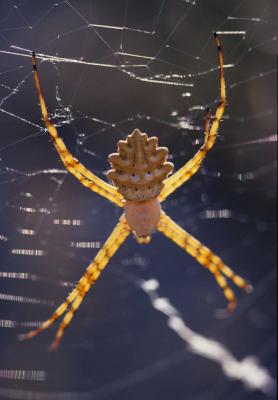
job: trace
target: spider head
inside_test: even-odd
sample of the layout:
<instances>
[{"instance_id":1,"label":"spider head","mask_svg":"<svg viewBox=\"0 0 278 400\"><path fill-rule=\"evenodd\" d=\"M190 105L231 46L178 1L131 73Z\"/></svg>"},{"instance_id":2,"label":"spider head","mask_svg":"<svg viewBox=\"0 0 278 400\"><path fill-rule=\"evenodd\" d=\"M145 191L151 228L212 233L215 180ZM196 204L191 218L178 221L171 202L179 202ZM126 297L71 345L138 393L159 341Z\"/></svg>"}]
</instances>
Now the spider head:
<instances>
[{"instance_id":1,"label":"spider head","mask_svg":"<svg viewBox=\"0 0 278 400\"><path fill-rule=\"evenodd\" d=\"M127 224L130 226L138 243L142 243L146 244L150 242L152 232L155 230L160 218L161 211L160 202L156 199L150 199L144 202L134 201L126 201L124 207L124 212Z\"/></svg>"}]
</instances>

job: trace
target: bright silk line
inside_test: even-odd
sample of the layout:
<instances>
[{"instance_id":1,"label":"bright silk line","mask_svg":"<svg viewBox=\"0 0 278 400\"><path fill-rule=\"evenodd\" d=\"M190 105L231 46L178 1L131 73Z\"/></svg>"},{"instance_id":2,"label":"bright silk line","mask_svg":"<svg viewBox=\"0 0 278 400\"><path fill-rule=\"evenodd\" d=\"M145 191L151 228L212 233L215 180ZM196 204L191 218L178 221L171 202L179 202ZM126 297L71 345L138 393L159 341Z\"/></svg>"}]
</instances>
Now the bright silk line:
<instances>
[{"instance_id":1,"label":"bright silk line","mask_svg":"<svg viewBox=\"0 0 278 400\"><path fill-rule=\"evenodd\" d=\"M225 375L230 378L239 380L250 390L259 390L267 394L272 393L275 389L276 383L269 373L267 369L259 365L257 358L253 356L248 356L239 362L230 351L223 345L217 341L198 334L188 327L178 311L171 303L169 299L160 297L158 292L159 288L159 282L155 279L145 280L140 280L139 285L149 298L153 307L165 315L168 319L168 326L183 340L187 343L189 350L194 353L216 362L220 365Z\"/></svg>"}]
</instances>

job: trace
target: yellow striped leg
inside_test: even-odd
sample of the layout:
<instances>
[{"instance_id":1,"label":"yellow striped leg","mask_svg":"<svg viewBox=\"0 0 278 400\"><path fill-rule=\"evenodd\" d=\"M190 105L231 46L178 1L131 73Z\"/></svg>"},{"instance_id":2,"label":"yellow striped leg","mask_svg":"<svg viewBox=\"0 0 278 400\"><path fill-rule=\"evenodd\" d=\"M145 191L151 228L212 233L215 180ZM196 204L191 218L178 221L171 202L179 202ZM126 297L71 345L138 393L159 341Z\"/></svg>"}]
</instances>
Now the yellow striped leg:
<instances>
[{"instance_id":1,"label":"yellow striped leg","mask_svg":"<svg viewBox=\"0 0 278 400\"><path fill-rule=\"evenodd\" d=\"M32 61L33 65L35 84L39 99L40 106L44 123L50 135L56 149L66 169L70 172L85 186L123 208L123 196L118 192L116 188L103 181L91 172L82 164L78 160L73 157L65 145L63 141L59 136L55 126L50 122L45 102L41 90L35 55L35 53L33 53Z\"/></svg>"},{"instance_id":2,"label":"yellow striped leg","mask_svg":"<svg viewBox=\"0 0 278 400\"><path fill-rule=\"evenodd\" d=\"M195 155L181 168L164 182L164 186L159 196L159 200L162 202L173 192L180 186L188 180L198 171L202 162L209 151L213 146L215 142L220 121L223 115L226 104L226 93L224 76L223 57L221 46L219 39L216 33L214 35L218 51L219 58L220 74L220 95L221 99L216 110L215 117L210 129L209 128L210 113L208 109L207 111L205 123L205 139L204 143Z\"/></svg>"},{"instance_id":3,"label":"yellow striped leg","mask_svg":"<svg viewBox=\"0 0 278 400\"><path fill-rule=\"evenodd\" d=\"M230 268L226 266L220 258L213 253L210 249L206 247L179 226L169 217L164 213L162 213L157 229L174 242L186 251L213 274L217 282L222 289L229 303L228 308L229 312L235 309L236 303L236 299L234 293L230 288L223 274L230 278L234 284L248 292L252 291L252 286L241 277L235 274Z\"/></svg>"},{"instance_id":4,"label":"yellow striped leg","mask_svg":"<svg viewBox=\"0 0 278 400\"><path fill-rule=\"evenodd\" d=\"M19 335L19 339L23 340L32 338L49 327L60 317L64 314L69 307L71 308L66 314L58 330L54 341L52 344L51 349L53 350L57 348L63 335L65 329L70 322L76 310L77 310L86 294L97 279L111 258L127 237L131 231L130 227L127 224L124 216L122 215L117 225L105 243L87 269L85 273L79 281L75 289L70 293L65 302L60 305L47 321L46 321L37 329L29 332L25 334Z\"/></svg>"}]
</instances>

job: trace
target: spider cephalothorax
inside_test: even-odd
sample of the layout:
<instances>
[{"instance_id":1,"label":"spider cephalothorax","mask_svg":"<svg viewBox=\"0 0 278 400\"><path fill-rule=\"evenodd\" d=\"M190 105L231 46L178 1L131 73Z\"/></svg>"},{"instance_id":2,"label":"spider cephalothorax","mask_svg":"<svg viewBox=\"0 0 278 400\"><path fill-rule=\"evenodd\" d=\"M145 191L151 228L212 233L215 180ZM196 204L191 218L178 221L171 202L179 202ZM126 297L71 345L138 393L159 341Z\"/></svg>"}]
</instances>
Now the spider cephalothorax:
<instances>
[{"instance_id":1,"label":"spider cephalothorax","mask_svg":"<svg viewBox=\"0 0 278 400\"><path fill-rule=\"evenodd\" d=\"M244 279L237 275L217 256L209 249L178 225L162 211L160 205L167 197L196 173L206 155L213 146L215 142L218 127L226 105L226 97L222 51L218 37L215 32L214 36L218 51L220 72L220 99L212 124L210 120L210 111L207 110L205 121L205 137L203 145L187 163L172 175L168 177L173 168L172 164L166 161L169 149L162 147L157 147L157 137L149 137L137 129L123 141L118 141L118 153L112 154L108 157L113 169L107 173L108 178L113 181L114 186L110 185L99 178L73 157L58 134L56 129L49 119L47 109L41 91L35 56L32 57L35 82L45 126L65 167L69 171L85 186L109 200L118 206L124 208L124 212L115 228L88 267L85 273L63 303L56 310L38 329L21 336L22 339L32 338L50 326L65 313L51 348L57 348L65 330L89 289L98 278L110 259L132 231L139 243L149 243L150 235L155 229L162 233L186 251L208 270L213 274L229 303L228 310L234 310L236 303L236 298L225 277L229 278L234 284L243 289L250 291L251 287Z\"/></svg>"},{"instance_id":2,"label":"spider cephalothorax","mask_svg":"<svg viewBox=\"0 0 278 400\"><path fill-rule=\"evenodd\" d=\"M160 218L160 204L157 198L163 187L164 181L173 170L173 163L167 162L168 150L166 147L157 147L158 140L157 137L148 137L146 133L142 133L136 128L132 134L128 136L126 140L122 140L118 142L118 152L109 155L108 159L113 169L107 171L107 176L117 188L119 193L121 193L126 201L124 207L127 222L134 232L138 242L147 244L150 240L150 235L157 225Z\"/></svg>"}]
</instances>

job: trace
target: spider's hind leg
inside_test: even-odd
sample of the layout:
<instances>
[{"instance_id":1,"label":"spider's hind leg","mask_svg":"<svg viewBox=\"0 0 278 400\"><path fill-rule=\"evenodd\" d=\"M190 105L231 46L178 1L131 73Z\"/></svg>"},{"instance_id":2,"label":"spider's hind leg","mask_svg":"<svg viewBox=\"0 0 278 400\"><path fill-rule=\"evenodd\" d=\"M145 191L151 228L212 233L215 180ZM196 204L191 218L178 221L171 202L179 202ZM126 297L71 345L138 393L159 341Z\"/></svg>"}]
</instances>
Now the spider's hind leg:
<instances>
[{"instance_id":1,"label":"spider's hind leg","mask_svg":"<svg viewBox=\"0 0 278 400\"><path fill-rule=\"evenodd\" d=\"M70 293L65 302L60 305L48 320L43 323L39 328L25 334L19 335L19 339L23 340L32 338L51 326L51 325L69 309L59 327L55 338L50 349L54 351L58 347L65 330L71 321L75 312L79 307L88 291L98 278L105 267L111 258L130 233L131 229L126 222L124 215L122 215L117 225L94 259L88 267L85 273L79 281L75 289Z\"/></svg>"},{"instance_id":2,"label":"spider's hind leg","mask_svg":"<svg viewBox=\"0 0 278 400\"><path fill-rule=\"evenodd\" d=\"M59 306L51 316L49 319L42 323L42 325L36 329L26 333L27 334L19 334L18 336L19 340L25 340L30 339L34 337L51 326L59 317L63 315L68 308L71 303L75 299L78 294L78 287L76 287L69 295L65 301Z\"/></svg>"},{"instance_id":3,"label":"spider's hind leg","mask_svg":"<svg viewBox=\"0 0 278 400\"><path fill-rule=\"evenodd\" d=\"M252 286L244 279L235 273L232 269L225 265L221 259L213 253L210 249L203 245L191 235L179 226L169 217L164 213L163 213L157 227L158 230L186 251L200 263L204 267L208 269L214 276L218 284L221 288L228 302L228 311L233 311L236 306L236 298L234 292L229 286L226 279L223 275L226 275L234 284L247 292L251 292Z\"/></svg>"}]
</instances>

